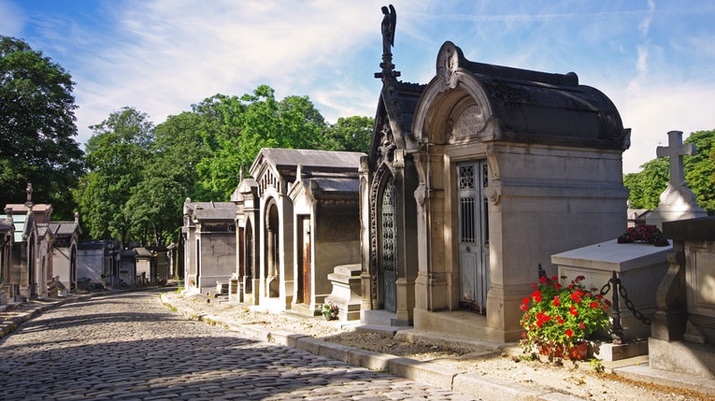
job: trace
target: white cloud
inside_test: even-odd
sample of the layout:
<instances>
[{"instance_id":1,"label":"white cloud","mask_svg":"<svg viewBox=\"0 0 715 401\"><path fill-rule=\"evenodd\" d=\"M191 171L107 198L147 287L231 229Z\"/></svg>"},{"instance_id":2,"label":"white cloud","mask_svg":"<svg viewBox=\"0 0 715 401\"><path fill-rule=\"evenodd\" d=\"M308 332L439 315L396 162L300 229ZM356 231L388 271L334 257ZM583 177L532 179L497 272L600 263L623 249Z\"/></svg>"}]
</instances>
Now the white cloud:
<instances>
[{"instance_id":1,"label":"white cloud","mask_svg":"<svg viewBox=\"0 0 715 401\"><path fill-rule=\"evenodd\" d=\"M82 104L78 117L83 121L100 122L113 111L127 105L148 113L154 122L161 122L170 114L177 114L203 99L216 93L241 95L264 83L273 87L279 97L294 94L306 94L305 89L323 80L331 80L338 70L338 64L356 56L357 50L369 42L366 37L371 36L379 43L380 8L349 3L336 7L333 2L323 0L306 3L292 3L273 1L251 2L214 1L208 5L191 2L154 2L128 3L132 8L114 9L117 26L106 38L106 45L92 59L82 61L102 70L102 75L85 82L88 70L76 76L78 103ZM90 134L85 129L79 141L85 141ZM357 109L352 106L343 109Z\"/></svg>"},{"instance_id":2,"label":"white cloud","mask_svg":"<svg viewBox=\"0 0 715 401\"><path fill-rule=\"evenodd\" d=\"M705 83L691 82L667 83L648 82L639 93L623 96L624 101L618 106L625 127L632 129L631 138L631 148L624 153L624 173L639 171L642 164L656 157L656 147L660 145L667 145L667 132L674 130L684 131L684 139L691 133L697 131L715 129L715 117L712 113L712 95L715 91L715 82Z\"/></svg>"},{"instance_id":3,"label":"white cloud","mask_svg":"<svg viewBox=\"0 0 715 401\"><path fill-rule=\"evenodd\" d=\"M648 33L652 20L653 16L655 12L655 5L654 0L648 0L648 12L641 21L638 26L638 30L640 31L641 35L646 36Z\"/></svg>"},{"instance_id":4,"label":"white cloud","mask_svg":"<svg viewBox=\"0 0 715 401\"><path fill-rule=\"evenodd\" d=\"M26 17L19 7L8 1L0 0L0 24L1 30L0 35L16 37L19 37L26 22Z\"/></svg>"}]
</instances>

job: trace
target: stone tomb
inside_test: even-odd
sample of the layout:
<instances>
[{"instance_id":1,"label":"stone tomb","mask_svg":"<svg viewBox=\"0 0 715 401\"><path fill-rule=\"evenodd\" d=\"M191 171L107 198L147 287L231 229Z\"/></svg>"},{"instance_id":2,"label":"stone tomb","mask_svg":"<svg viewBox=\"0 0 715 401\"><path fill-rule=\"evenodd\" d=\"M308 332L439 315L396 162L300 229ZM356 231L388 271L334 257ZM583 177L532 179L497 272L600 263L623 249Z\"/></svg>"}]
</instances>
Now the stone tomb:
<instances>
[{"instance_id":1,"label":"stone tomb","mask_svg":"<svg viewBox=\"0 0 715 401\"><path fill-rule=\"evenodd\" d=\"M297 180L288 191L288 195L292 201L295 225L296 284L294 302L291 308L296 312L306 315L319 314L321 305L326 302L325 297L336 290L336 285L341 287L348 283L329 279L331 275L340 274L336 265L360 265L360 226L358 200L359 187L357 161L360 154L353 158L352 172L333 173L321 171L312 171L301 165L298 166ZM347 309L351 296L340 296L333 299L341 304L341 318L347 318ZM350 317L359 319L359 301L356 310L351 310ZM359 288L357 294L358 300L360 295Z\"/></svg>"},{"instance_id":2,"label":"stone tomb","mask_svg":"<svg viewBox=\"0 0 715 401\"><path fill-rule=\"evenodd\" d=\"M228 284L236 268L236 205L232 202L192 202L188 197L184 203L184 223L182 230L184 235L185 257L185 291L204 294L216 294L217 284Z\"/></svg>"},{"instance_id":3,"label":"stone tomb","mask_svg":"<svg viewBox=\"0 0 715 401\"><path fill-rule=\"evenodd\" d=\"M651 320L656 310L655 290L664 276L668 266L666 255L672 250L672 246L660 247L643 243L618 243L616 239L552 255L551 262L557 266L559 277L566 275L567 279L561 283L565 285L578 276L583 275L586 279L582 282L588 288L596 288L600 291L610 280L613 272L617 273L626 292L635 309ZM637 319L626 306L626 300L620 295L619 302L624 340L645 339L650 335L650 327ZM605 297L610 300L614 291L612 287Z\"/></svg>"},{"instance_id":4,"label":"stone tomb","mask_svg":"<svg viewBox=\"0 0 715 401\"><path fill-rule=\"evenodd\" d=\"M552 254L608 240L625 229L627 192L622 182L622 152L629 147L630 130L624 129L617 109L604 93L580 83L575 73L553 74L467 61L461 49L447 41L437 52L434 78L424 87L399 83L390 58L383 55L382 71L376 75L383 80L371 150L363 164L361 188L369 195L362 195L363 227L369 228L363 239L363 308L391 310L393 324L412 323L416 329L449 331L454 334L501 342L518 340L521 332L519 304L537 278L537 265L547 265ZM549 275L556 274L555 268L547 267Z\"/></svg>"},{"instance_id":5,"label":"stone tomb","mask_svg":"<svg viewBox=\"0 0 715 401\"><path fill-rule=\"evenodd\" d=\"M64 294L77 288L77 267L78 245L79 237L82 232L79 221L79 216L77 212L73 221L54 221L50 222L49 227L54 237L52 257L52 264L53 270L52 275L60 284L60 293Z\"/></svg>"},{"instance_id":6,"label":"stone tomb","mask_svg":"<svg viewBox=\"0 0 715 401\"><path fill-rule=\"evenodd\" d=\"M120 287L127 284L122 283L120 277L119 264L121 245L118 240L97 240L81 242L78 246L77 253L77 277L78 289L86 290L88 289L107 286L110 287Z\"/></svg>"},{"instance_id":7,"label":"stone tomb","mask_svg":"<svg viewBox=\"0 0 715 401\"><path fill-rule=\"evenodd\" d=\"M338 320L359 320L361 317L361 277L360 279L361 268L361 264L352 264L348 265L341 265L335 266L333 273L329 274L327 278L332 283L332 293L325 299L325 303L337 305L339 309L338 316Z\"/></svg>"},{"instance_id":8,"label":"stone tomb","mask_svg":"<svg viewBox=\"0 0 715 401\"><path fill-rule=\"evenodd\" d=\"M649 343L650 368L697 375L715 379L715 216L662 223L665 237L673 239L673 252L668 255L669 269L657 290L657 300L658 310L653 321Z\"/></svg>"},{"instance_id":9,"label":"stone tomb","mask_svg":"<svg viewBox=\"0 0 715 401\"><path fill-rule=\"evenodd\" d=\"M53 238L49 228L49 224L52 212L52 206L48 204L33 204L32 199L32 186L28 183L27 192L27 202L23 204L9 204L5 206L6 216L12 215L15 232L7 279L10 284L19 285L19 295L27 299L47 296L47 283L51 277L52 265L51 251Z\"/></svg>"},{"instance_id":10,"label":"stone tomb","mask_svg":"<svg viewBox=\"0 0 715 401\"><path fill-rule=\"evenodd\" d=\"M229 199L236 204L236 210L235 223L237 228L236 233L236 240L237 248L236 269L229 284L229 301L234 302L242 302L257 306L259 299L258 294L253 290L259 288L260 279L258 269L260 265L259 261L260 253L260 239L258 233L260 222L259 218L260 212L259 206L258 185L254 179L249 177L244 178L242 169L240 182Z\"/></svg>"},{"instance_id":11,"label":"stone tomb","mask_svg":"<svg viewBox=\"0 0 715 401\"><path fill-rule=\"evenodd\" d=\"M344 179L352 177L356 180L361 153L290 149L261 149L249 171L258 186L259 224L259 234L254 251L258 251L260 267L258 289L254 288L254 296L258 293L259 304L270 310L281 311L300 305L297 309L313 315L319 301L330 290L327 277L335 264L355 262L344 258L354 257L359 259L359 226L356 221L357 203L353 200L352 217L344 212L351 207L344 207L351 196L356 197L354 188L348 198L339 199L351 191L344 191ZM301 178L301 171L310 173ZM342 225L342 232L335 228Z\"/></svg>"},{"instance_id":12,"label":"stone tomb","mask_svg":"<svg viewBox=\"0 0 715 401\"><path fill-rule=\"evenodd\" d=\"M11 213L10 215L0 216L0 305L10 302L15 302L16 292L13 285L8 280L10 261L14 238L14 233L15 229Z\"/></svg>"}]
</instances>

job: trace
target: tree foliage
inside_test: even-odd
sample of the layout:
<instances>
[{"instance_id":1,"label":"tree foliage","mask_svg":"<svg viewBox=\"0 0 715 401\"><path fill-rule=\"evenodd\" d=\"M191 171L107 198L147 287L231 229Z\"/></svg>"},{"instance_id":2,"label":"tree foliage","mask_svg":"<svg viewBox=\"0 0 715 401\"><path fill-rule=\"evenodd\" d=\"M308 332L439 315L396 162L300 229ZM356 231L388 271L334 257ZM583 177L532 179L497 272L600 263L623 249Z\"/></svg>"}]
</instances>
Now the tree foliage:
<instances>
[{"instance_id":1,"label":"tree foliage","mask_svg":"<svg viewBox=\"0 0 715 401\"><path fill-rule=\"evenodd\" d=\"M365 152L369 151L374 122L374 118L359 116L354 116L350 117L340 117L335 125L329 125L326 129L325 138L326 142L323 148L327 150Z\"/></svg>"},{"instance_id":2,"label":"tree foliage","mask_svg":"<svg viewBox=\"0 0 715 401\"><path fill-rule=\"evenodd\" d=\"M697 151L695 155L683 156L685 177L689 187L696 196L699 205L711 215L715 215L715 131L698 131L691 134L684 142L685 144L694 143ZM658 205L660 195L665 189L670 178L669 171L669 160L665 158L658 158L650 161L641 166L641 172L624 175L624 184L630 191L629 200L631 207L653 209Z\"/></svg>"},{"instance_id":3,"label":"tree foliage","mask_svg":"<svg viewBox=\"0 0 715 401\"><path fill-rule=\"evenodd\" d=\"M148 119L147 115L129 107L125 107L120 110L112 113L107 120L91 127L95 134L87 141L86 152L86 161L90 171L78 189L77 197L84 228L91 237L107 239L114 238L126 243L131 238L133 211L125 207L136 187L143 179L143 171L148 163L149 149L153 142L153 125Z\"/></svg>"},{"instance_id":4,"label":"tree foliage","mask_svg":"<svg viewBox=\"0 0 715 401\"><path fill-rule=\"evenodd\" d=\"M207 131L204 138L211 151L211 156L203 159L196 168L199 175L198 190L204 200L227 200L237 185L242 167L246 172L261 148L277 148L318 149L325 144L324 138L325 122L322 116L307 96L289 96L280 101L276 100L274 90L266 85L261 85L251 94L246 94L239 98L216 95L210 105L222 117L212 137Z\"/></svg>"},{"instance_id":5,"label":"tree foliage","mask_svg":"<svg viewBox=\"0 0 715 401\"><path fill-rule=\"evenodd\" d=\"M82 173L82 152L75 138L77 134L75 111L77 107L72 93L74 84L69 73L38 51L34 51L25 41L0 35L0 185L3 189L2 203L24 203L27 183L33 183L33 202L38 203L52 203L55 217L70 219L74 208L71 192L76 186Z\"/></svg>"},{"instance_id":6,"label":"tree foliage","mask_svg":"<svg viewBox=\"0 0 715 401\"><path fill-rule=\"evenodd\" d=\"M250 93L240 97L217 94L191 106L193 110L169 117L155 128L145 114L128 107L111 114L107 120L93 127L95 133L88 142L86 160L89 170L82 180L77 195L87 231L95 238L114 238L146 245L165 245L175 238L182 224L183 201L188 197L195 201L226 201L239 183L241 168L246 174L260 149L272 147L310 149L365 151L369 145L374 120L364 117L341 118L336 125L328 125L307 96L290 96L278 101L272 88L263 84Z\"/></svg>"}]
</instances>

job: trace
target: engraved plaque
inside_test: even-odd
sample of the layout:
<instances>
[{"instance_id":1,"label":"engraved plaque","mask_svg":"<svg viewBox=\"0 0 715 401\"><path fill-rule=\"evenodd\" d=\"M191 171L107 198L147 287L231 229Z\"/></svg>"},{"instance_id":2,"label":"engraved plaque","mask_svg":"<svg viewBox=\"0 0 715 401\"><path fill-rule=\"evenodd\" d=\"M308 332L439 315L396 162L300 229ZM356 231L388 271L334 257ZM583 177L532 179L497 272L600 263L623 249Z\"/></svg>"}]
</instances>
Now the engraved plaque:
<instances>
[{"instance_id":1,"label":"engraved plaque","mask_svg":"<svg viewBox=\"0 0 715 401\"><path fill-rule=\"evenodd\" d=\"M477 105L471 105L461 113L454 123L453 128L453 136L456 138L462 138L471 136L476 134L484 129L486 122L481 108Z\"/></svg>"}]
</instances>

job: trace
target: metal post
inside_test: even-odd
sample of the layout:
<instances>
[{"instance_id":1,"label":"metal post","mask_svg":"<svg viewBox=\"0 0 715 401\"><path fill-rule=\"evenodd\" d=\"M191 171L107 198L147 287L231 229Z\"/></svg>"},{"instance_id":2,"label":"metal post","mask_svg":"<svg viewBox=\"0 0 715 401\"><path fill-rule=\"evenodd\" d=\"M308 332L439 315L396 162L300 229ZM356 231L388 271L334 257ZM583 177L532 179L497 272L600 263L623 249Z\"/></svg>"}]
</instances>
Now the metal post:
<instances>
[{"instance_id":1,"label":"metal post","mask_svg":"<svg viewBox=\"0 0 715 401\"><path fill-rule=\"evenodd\" d=\"M617 276L617 272L613 270L611 281L613 285L612 302L612 306L613 310L612 314L613 320L612 329L613 333L612 336L614 344L623 344L623 331L621 321L621 316L619 304L619 295L620 280Z\"/></svg>"}]
</instances>

